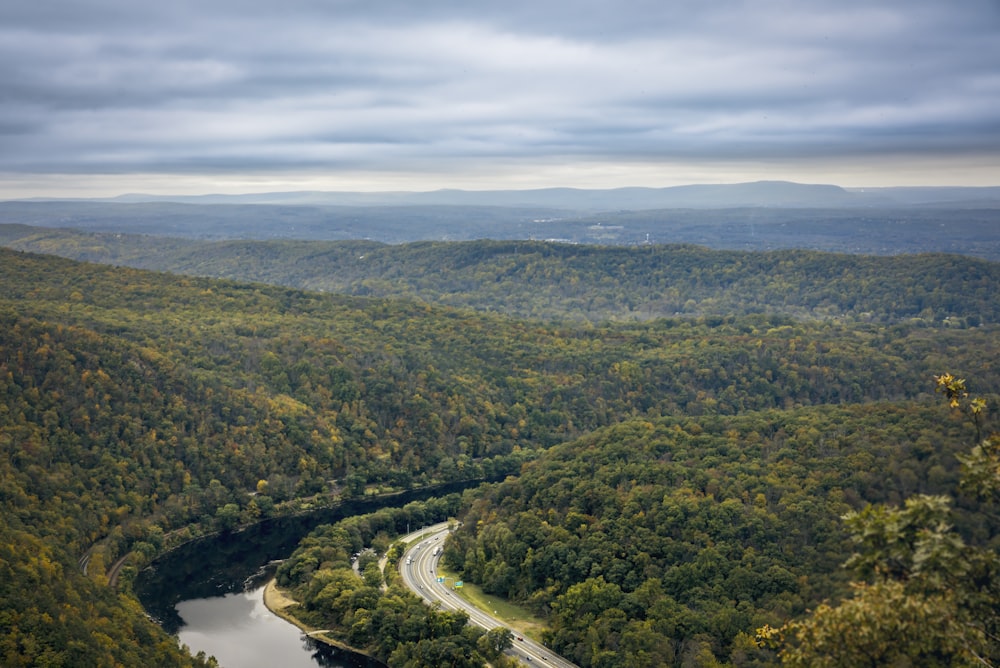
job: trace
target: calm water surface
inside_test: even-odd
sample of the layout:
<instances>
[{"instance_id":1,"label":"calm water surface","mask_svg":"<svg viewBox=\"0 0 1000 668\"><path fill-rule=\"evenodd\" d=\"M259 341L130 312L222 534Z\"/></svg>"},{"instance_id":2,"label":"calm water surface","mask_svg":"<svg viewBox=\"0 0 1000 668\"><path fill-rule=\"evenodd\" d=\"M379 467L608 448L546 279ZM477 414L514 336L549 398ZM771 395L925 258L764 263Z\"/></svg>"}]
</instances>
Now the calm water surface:
<instances>
[{"instance_id":1,"label":"calm water surface","mask_svg":"<svg viewBox=\"0 0 1000 668\"><path fill-rule=\"evenodd\" d=\"M301 539L318 525L333 523L350 516L460 491L478 485L482 481L464 481L375 499L354 500L307 514L269 519L236 532L225 532L189 542L163 555L136 577L135 592L149 615L196 654L200 651L217 658L222 668L384 668L382 663L305 638L297 627L270 613L263 604L263 586L273 573L273 563L290 555Z\"/></svg>"},{"instance_id":2,"label":"calm water surface","mask_svg":"<svg viewBox=\"0 0 1000 668\"><path fill-rule=\"evenodd\" d=\"M333 648L306 638L298 628L270 612L263 603L263 585L250 591L209 598L186 600L177 604L177 611L184 624L177 633L180 642L187 645L194 654L202 650L208 655L214 655L223 668L317 668L356 668L381 665L352 657Z\"/></svg>"}]
</instances>

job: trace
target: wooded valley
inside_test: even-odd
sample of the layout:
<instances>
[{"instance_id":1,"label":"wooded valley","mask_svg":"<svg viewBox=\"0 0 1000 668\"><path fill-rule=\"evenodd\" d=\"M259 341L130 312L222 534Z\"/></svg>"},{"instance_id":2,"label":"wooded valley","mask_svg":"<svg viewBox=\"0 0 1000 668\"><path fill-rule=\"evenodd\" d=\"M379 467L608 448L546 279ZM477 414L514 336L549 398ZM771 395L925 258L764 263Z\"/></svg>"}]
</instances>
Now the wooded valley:
<instances>
[{"instance_id":1,"label":"wooded valley","mask_svg":"<svg viewBox=\"0 0 1000 668\"><path fill-rule=\"evenodd\" d=\"M855 550L842 516L872 503L898 505L919 494L954 495L956 512L949 519L965 546L997 552L997 516L958 484L979 423L963 418L936 394L934 377L949 371L966 379L986 406L976 419L994 422L1000 383L1000 269L995 262L944 255L869 257L794 251L753 253L675 246L624 249L521 242L303 244L289 242L215 244L145 259L170 274L0 249L0 532L0 662L4 665L201 665L145 616L130 591L132 576L161 551L190 537L349 497L446 481L508 478L436 510L465 520L446 548L447 562L485 590L515 600L548 621L547 642L583 666L770 665L779 655L755 638L756 629L800 619L823 602L848 599L852 577L841 566ZM283 582L298 592L311 613L343 625L360 646L372 635L399 641L377 651L391 665L432 665L426 636L388 636L364 614L411 606L395 587L386 602L341 571L344 556L373 541L392 542L391 521L363 529L360 521L318 534L282 567ZM488 642L463 631L457 619L425 619L487 653ZM995 594L997 568L976 563L986 597ZM116 588L107 586L108 567L130 554ZM996 641L979 654L997 661ZM304 558L320 542L329 550Z\"/></svg>"}]
</instances>

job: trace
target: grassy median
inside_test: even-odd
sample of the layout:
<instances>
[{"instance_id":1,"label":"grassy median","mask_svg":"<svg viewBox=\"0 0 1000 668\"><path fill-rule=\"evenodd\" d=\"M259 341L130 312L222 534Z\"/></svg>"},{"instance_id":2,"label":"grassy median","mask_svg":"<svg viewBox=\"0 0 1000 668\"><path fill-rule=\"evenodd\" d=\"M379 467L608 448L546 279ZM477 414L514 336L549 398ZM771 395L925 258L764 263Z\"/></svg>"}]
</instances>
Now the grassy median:
<instances>
[{"instance_id":1,"label":"grassy median","mask_svg":"<svg viewBox=\"0 0 1000 668\"><path fill-rule=\"evenodd\" d=\"M453 595L457 595L481 610L499 619L513 630L530 637L540 643L542 633L547 627L544 620L534 615L524 608L494 594L487 594L476 584L464 582L462 588L452 589L456 579L455 574L439 566L436 575L445 577Z\"/></svg>"}]
</instances>

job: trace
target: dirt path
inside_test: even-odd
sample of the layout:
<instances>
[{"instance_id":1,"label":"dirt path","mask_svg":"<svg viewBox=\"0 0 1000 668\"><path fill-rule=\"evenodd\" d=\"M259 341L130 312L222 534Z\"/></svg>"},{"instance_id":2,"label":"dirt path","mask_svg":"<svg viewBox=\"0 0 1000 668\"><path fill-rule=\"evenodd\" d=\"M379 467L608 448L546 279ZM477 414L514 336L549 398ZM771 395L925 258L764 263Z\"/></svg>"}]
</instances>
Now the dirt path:
<instances>
[{"instance_id":1,"label":"dirt path","mask_svg":"<svg viewBox=\"0 0 1000 668\"><path fill-rule=\"evenodd\" d=\"M286 608L297 603L276 585L276 580L272 578L266 585L263 594L263 600L266 607L273 613L285 619L290 619L290 615L281 613ZM295 624L301 627L300 624Z\"/></svg>"},{"instance_id":2,"label":"dirt path","mask_svg":"<svg viewBox=\"0 0 1000 668\"><path fill-rule=\"evenodd\" d=\"M108 584L111 589L116 589L119 576L122 569L129 557L131 553L126 553L112 565L111 569L108 572Z\"/></svg>"},{"instance_id":3,"label":"dirt path","mask_svg":"<svg viewBox=\"0 0 1000 668\"><path fill-rule=\"evenodd\" d=\"M325 635L327 631L306 625L287 612L288 608L297 605L296 601L283 590L278 587L273 577L265 586L263 594L263 601L265 606L272 613L297 627L305 634L316 640L338 648L361 654L367 654L363 651L331 638Z\"/></svg>"}]
</instances>

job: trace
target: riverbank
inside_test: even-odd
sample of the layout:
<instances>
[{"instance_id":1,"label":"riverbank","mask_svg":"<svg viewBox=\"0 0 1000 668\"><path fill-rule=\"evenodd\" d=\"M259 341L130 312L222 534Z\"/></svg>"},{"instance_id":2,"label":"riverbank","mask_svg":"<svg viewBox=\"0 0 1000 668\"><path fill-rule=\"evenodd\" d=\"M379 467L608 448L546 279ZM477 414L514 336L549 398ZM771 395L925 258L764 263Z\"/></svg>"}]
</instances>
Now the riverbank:
<instances>
[{"instance_id":1,"label":"riverbank","mask_svg":"<svg viewBox=\"0 0 1000 668\"><path fill-rule=\"evenodd\" d=\"M306 635L313 639L337 648L373 658L370 654L360 649L353 647L329 637L319 629L303 623L292 614L289 609L299 604L276 584L276 578L271 578L265 586L263 592L263 603L270 612L300 629Z\"/></svg>"}]
</instances>

